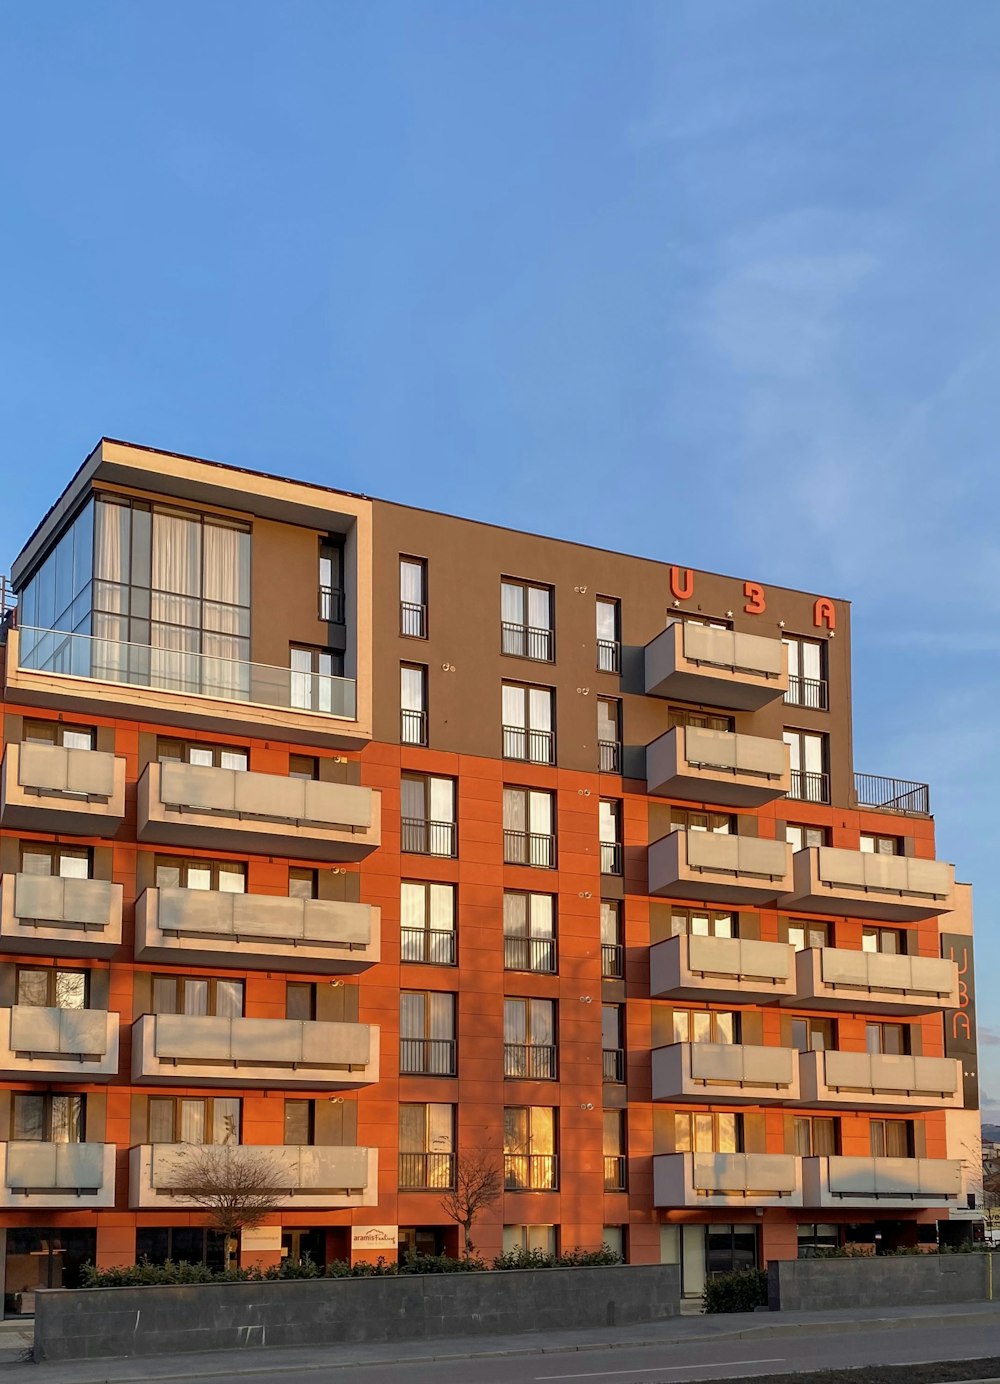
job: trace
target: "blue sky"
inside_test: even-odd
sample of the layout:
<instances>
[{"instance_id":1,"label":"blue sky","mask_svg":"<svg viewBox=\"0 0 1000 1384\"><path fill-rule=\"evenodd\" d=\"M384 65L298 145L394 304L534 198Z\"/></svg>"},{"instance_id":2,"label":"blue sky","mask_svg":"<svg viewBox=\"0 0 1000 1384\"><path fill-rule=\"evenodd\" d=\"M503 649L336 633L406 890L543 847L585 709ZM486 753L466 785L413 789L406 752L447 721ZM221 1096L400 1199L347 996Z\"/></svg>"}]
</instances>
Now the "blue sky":
<instances>
[{"instance_id":1,"label":"blue sky","mask_svg":"<svg viewBox=\"0 0 1000 1384\"><path fill-rule=\"evenodd\" d=\"M1000 8L993 0L808 3L804 0L639 0L433 3L221 0L154 4L0 0L1 418L0 568L6 567L42 511L101 433L668 559L853 599L856 761L859 769L931 782L941 852L976 886L982 1067L995 1116L1000 1113L1000 1001L990 982L1000 958L992 828L1000 754L995 706L1000 662L997 438L1000 434ZM710 529L691 522L709 500L717 519Z\"/></svg>"}]
</instances>

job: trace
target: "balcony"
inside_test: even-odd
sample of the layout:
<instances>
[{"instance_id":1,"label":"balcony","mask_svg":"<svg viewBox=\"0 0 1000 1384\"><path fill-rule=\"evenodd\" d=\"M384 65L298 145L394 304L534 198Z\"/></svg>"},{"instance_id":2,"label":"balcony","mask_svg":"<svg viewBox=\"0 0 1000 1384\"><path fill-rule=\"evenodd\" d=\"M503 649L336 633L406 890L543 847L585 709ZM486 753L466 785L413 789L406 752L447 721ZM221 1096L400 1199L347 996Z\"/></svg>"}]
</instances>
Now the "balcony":
<instances>
[{"instance_id":1,"label":"balcony","mask_svg":"<svg viewBox=\"0 0 1000 1384\"><path fill-rule=\"evenodd\" d=\"M677 1043L654 1049L652 1055L652 1100L657 1101L735 1102L752 1104L797 1101L799 1096L798 1054L794 1049L730 1044Z\"/></svg>"},{"instance_id":2,"label":"balcony","mask_svg":"<svg viewBox=\"0 0 1000 1384\"><path fill-rule=\"evenodd\" d=\"M647 790L651 794L677 799L747 807L757 806L788 794L791 784L789 748L781 741L696 727L675 727L652 742L646 749Z\"/></svg>"},{"instance_id":3,"label":"balcony","mask_svg":"<svg viewBox=\"0 0 1000 1384\"><path fill-rule=\"evenodd\" d=\"M0 1208L7 1210L72 1210L113 1209L115 1204L116 1145L100 1143L55 1143L35 1141L13 1141L0 1144Z\"/></svg>"},{"instance_id":4,"label":"balcony","mask_svg":"<svg viewBox=\"0 0 1000 1384\"><path fill-rule=\"evenodd\" d=\"M693 830L677 830L650 845L648 853L649 892L674 898L742 904L767 902L788 891L792 882L790 846L783 842L752 837L718 834Z\"/></svg>"},{"instance_id":5,"label":"balcony","mask_svg":"<svg viewBox=\"0 0 1000 1384\"><path fill-rule=\"evenodd\" d=\"M301 1088L324 1090L350 1089L377 1082L379 1071L379 1028L365 1024L322 1021L210 1017L169 1014L141 1016L132 1026L132 1078L136 1083Z\"/></svg>"},{"instance_id":6,"label":"balcony","mask_svg":"<svg viewBox=\"0 0 1000 1384\"><path fill-rule=\"evenodd\" d=\"M73 833L97 837L114 835L123 823L125 812L125 760L108 753L43 744L10 744L6 748L0 773L0 824L15 829Z\"/></svg>"},{"instance_id":7,"label":"balcony","mask_svg":"<svg viewBox=\"0 0 1000 1384\"><path fill-rule=\"evenodd\" d=\"M645 690L647 694L731 709L754 711L786 695L788 688L787 651L781 640L715 628L683 621L675 621L645 646Z\"/></svg>"},{"instance_id":8,"label":"balcony","mask_svg":"<svg viewBox=\"0 0 1000 1384\"><path fill-rule=\"evenodd\" d=\"M875 854L829 847L812 847L794 853L792 887L779 901L780 910L821 914L848 915L882 921L913 922L951 911L954 905L954 867L941 861Z\"/></svg>"},{"instance_id":9,"label":"balcony","mask_svg":"<svg viewBox=\"0 0 1000 1384\"><path fill-rule=\"evenodd\" d=\"M861 773L854 773L855 791L858 806L897 814L926 816L930 813L928 785L918 782Z\"/></svg>"},{"instance_id":10,"label":"balcony","mask_svg":"<svg viewBox=\"0 0 1000 1384\"><path fill-rule=\"evenodd\" d=\"M913 1158L831 1157L806 1158L802 1160L804 1205L816 1209L861 1207L869 1209L900 1209L957 1207L962 1185L961 1164L958 1160Z\"/></svg>"},{"instance_id":11,"label":"balcony","mask_svg":"<svg viewBox=\"0 0 1000 1384\"><path fill-rule=\"evenodd\" d=\"M22 874L7 874L0 877L0 950L22 953L67 956L110 955L120 945L122 932L122 885L108 881Z\"/></svg>"},{"instance_id":12,"label":"balcony","mask_svg":"<svg viewBox=\"0 0 1000 1384\"><path fill-rule=\"evenodd\" d=\"M106 1081L118 1074L119 1040L119 1014L102 1010L50 1008L30 1006L15 1006L0 1010L0 1078L11 1080L94 1082Z\"/></svg>"},{"instance_id":13,"label":"balcony","mask_svg":"<svg viewBox=\"0 0 1000 1384\"><path fill-rule=\"evenodd\" d=\"M361 860L379 846L381 837L380 795L369 788L168 761L149 763L137 787L138 839L176 845L247 851L329 861Z\"/></svg>"},{"instance_id":14,"label":"balcony","mask_svg":"<svg viewBox=\"0 0 1000 1384\"><path fill-rule=\"evenodd\" d=\"M733 1000L743 1003L764 1003L779 998L793 1000L796 995L795 953L790 945L749 939L688 935L680 935L656 944L650 950L650 993L654 997L713 1002Z\"/></svg>"},{"instance_id":15,"label":"balcony","mask_svg":"<svg viewBox=\"0 0 1000 1384\"><path fill-rule=\"evenodd\" d=\"M957 1008L959 1004L958 968L954 961L932 957L887 954L829 948L809 948L796 955L796 1004L804 1008L887 1014L922 1014Z\"/></svg>"},{"instance_id":16,"label":"balcony","mask_svg":"<svg viewBox=\"0 0 1000 1384\"><path fill-rule=\"evenodd\" d=\"M653 1160L654 1180L653 1205L660 1208L733 1208L742 1212L745 1207L800 1207L804 1204L799 1172L799 1160L792 1155L732 1153L686 1153L656 1155Z\"/></svg>"},{"instance_id":17,"label":"balcony","mask_svg":"<svg viewBox=\"0 0 1000 1384\"><path fill-rule=\"evenodd\" d=\"M179 965L230 966L237 951L241 967L253 970L286 970L325 974L345 974L363 971L380 959L380 909L361 903L215 892L171 887L146 889L137 902L135 922L135 955L137 959Z\"/></svg>"},{"instance_id":18,"label":"balcony","mask_svg":"<svg viewBox=\"0 0 1000 1384\"><path fill-rule=\"evenodd\" d=\"M810 1052L800 1054L800 1089L802 1102L846 1109L914 1110L963 1109L962 1063L956 1059L907 1055L877 1054L838 1051Z\"/></svg>"},{"instance_id":19,"label":"balcony","mask_svg":"<svg viewBox=\"0 0 1000 1384\"><path fill-rule=\"evenodd\" d=\"M287 1190L275 1200L275 1208L285 1210L313 1209L330 1210L378 1204L378 1152L375 1148L330 1146L255 1146L249 1146L253 1153L272 1158L285 1168ZM184 1144L150 1144L132 1147L129 1152L129 1208L135 1210L185 1211L201 1209L191 1197L172 1191L178 1171L191 1151L191 1146Z\"/></svg>"}]
</instances>

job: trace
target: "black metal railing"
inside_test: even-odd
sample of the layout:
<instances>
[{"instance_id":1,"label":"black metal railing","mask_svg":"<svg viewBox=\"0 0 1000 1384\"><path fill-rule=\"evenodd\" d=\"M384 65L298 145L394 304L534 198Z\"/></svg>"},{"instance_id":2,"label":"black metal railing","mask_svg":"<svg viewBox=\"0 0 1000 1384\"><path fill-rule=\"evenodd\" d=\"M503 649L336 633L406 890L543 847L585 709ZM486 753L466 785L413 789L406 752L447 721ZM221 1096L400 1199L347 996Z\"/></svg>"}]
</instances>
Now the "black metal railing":
<instances>
[{"instance_id":1,"label":"black metal railing","mask_svg":"<svg viewBox=\"0 0 1000 1384\"><path fill-rule=\"evenodd\" d=\"M504 1042L504 1076L510 1078L536 1080L555 1080L557 1075L557 1049L555 1045L542 1045Z\"/></svg>"},{"instance_id":2,"label":"black metal railing","mask_svg":"<svg viewBox=\"0 0 1000 1384\"><path fill-rule=\"evenodd\" d=\"M400 1073L405 1074L417 1074L447 1076L454 1076L456 1072L456 1043L454 1039L434 1038L410 1038L402 1037L400 1041Z\"/></svg>"},{"instance_id":3,"label":"black metal railing","mask_svg":"<svg viewBox=\"0 0 1000 1384\"><path fill-rule=\"evenodd\" d=\"M503 758L543 764L554 764L554 733L549 730L536 730L503 725Z\"/></svg>"},{"instance_id":4,"label":"black metal railing","mask_svg":"<svg viewBox=\"0 0 1000 1384\"><path fill-rule=\"evenodd\" d=\"M504 839L504 862L508 864L521 864L543 868L555 868L555 837L551 835L510 830L505 828L503 833Z\"/></svg>"},{"instance_id":5,"label":"black metal railing","mask_svg":"<svg viewBox=\"0 0 1000 1384\"><path fill-rule=\"evenodd\" d=\"M12 586L8 577L0 574L0 619L16 610L17 600Z\"/></svg>"},{"instance_id":6,"label":"black metal railing","mask_svg":"<svg viewBox=\"0 0 1000 1384\"><path fill-rule=\"evenodd\" d=\"M855 788L858 806L905 814L928 815L930 811L928 784L860 773L855 773Z\"/></svg>"},{"instance_id":7,"label":"black metal railing","mask_svg":"<svg viewBox=\"0 0 1000 1384\"><path fill-rule=\"evenodd\" d=\"M343 624L345 620L345 595L344 590L334 587L320 585L318 593L318 613L321 620L333 623Z\"/></svg>"},{"instance_id":8,"label":"black metal railing","mask_svg":"<svg viewBox=\"0 0 1000 1384\"><path fill-rule=\"evenodd\" d=\"M620 645L619 641L597 639L597 670L615 673L620 673Z\"/></svg>"},{"instance_id":9,"label":"black metal railing","mask_svg":"<svg viewBox=\"0 0 1000 1384\"><path fill-rule=\"evenodd\" d=\"M791 774L791 784L789 798L816 803L830 803L829 777L826 773L814 772L792 769Z\"/></svg>"},{"instance_id":10,"label":"black metal railing","mask_svg":"<svg viewBox=\"0 0 1000 1384\"><path fill-rule=\"evenodd\" d=\"M401 822L401 847L403 852L452 857L456 854L455 840L456 830L454 822L431 821L404 817Z\"/></svg>"},{"instance_id":11,"label":"black metal railing","mask_svg":"<svg viewBox=\"0 0 1000 1384\"><path fill-rule=\"evenodd\" d=\"M427 622L426 618L427 610L426 604L400 601L400 633L405 636L421 638L426 638Z\"/></svg>"},{"instance_id":12,"label":"black metal railing","mask_svg":"<svg viewBox=\"0 0 1000 1384\"><path fill-rule=\"evenodd\" d=\"M610 773L621 773L622 742L616 741L602 741L598 741L599 753L599 768L601 772Z\"/></svg>"},{"instance_id":13,"label":"black metal railing","mask_svg":"<svg viewBox=\"0 0 1000 1384\"><path fill-rule=\"evenodd\" d=\"M537 627L502 621L501 628L502 637L501 641L502 653L540 661L552 662L553 652L553 631L547 628Z\"/></svg>"},{"instance_id":14,"label":"black metal railing","mask_svg":"<svg viewBox=\"0 0 1000 1384\"><path fill-rule=\"evenodd\" d=\"M602 1052L603 1080L609 1083L623 1083L625 1079L625 1049L617 1048L608 1049L604 1048Z\"/></svg>"},{"instance_id":15,"label":"black metal railing","mask_svg":"<svg viewBox=\"0 0 1000 1384\"><path fill-rule=\"evenodd\" d=\"M504 967L509 970L544 973L556 973L556 943L554 937L509 936L504 936Z\"/></svg>"},{"instance_id":16,"label":"black metal railing","mask_svg":"<svg viewBox=\"0 0 1000 1384\"><path fill-rule=\"evenodd\" d=\"M555 1190L558 1186L558 1156L554 1154L504 1154L505 1191L537 1190Z\"/></svg>"},{"instance_id":17,"label":"black metal railing","mask_svg":"<svg viewBox=\"0 0 1000 1384\"><path fill-rule=\"evenodd\" d=\"M600 842L600 866L602 874L611 875L621 875L623 871L622 861L623 857L622 844L618 842Z\"/></svg>"},{"instance_id":18,"label":"black metal railing","mask_svg":"<svg viewBox=\"0 0 1000 1384\"><path fill-rule=\"evenodd\" d=\"M427 745L427 715L425 711L406 709L401 709L401 731L400 738L402 744Z\"/></svg>"},{"instance_id":19,"label":"black metal railing","mask_svg":"<svg viewBox=\"0 0 1000 1384\"><path fill-rule=\"evenodd\" d=\"M826 680L812 679L790 674L788 687L784 699L785 703L809 709L828 710L828 684Z\"/></svg>"},{"instance_id":20,"label":"black metal railing","mask_svg":"<svg viewBox=\"0 0 1000 1384\"><path fill-rule=\"evenodd\" d=\"M407 962L454 966L456 962L456 932L450 929L413 928L401 927L401 960Z\"/></svg>"},{"instance_id":21,"label":"black metal railing","mask_svg":"<svg viewBox=\"0 0 1000 1384\"><path fill-rule=\"evenodd\" d=\"M454 1187L455 1159L454 1153L400 1153L398 1183L400 1188L417 1190L422 1189L445 1190Z\"/></svg>"},{"instance_id":22,"label":"black metal railing","mask_svg":"<svg viewBox=\"0 0 1000 1384\"><path fill-rule=\"evenodd\" d=\"M613 943L601 943L602 977L618 979L623 977L623 955L624 949L621 944Z\"/></svg>"},{"instance_id":23,"label":"black metal railing","mask_svg":"<svg viewBox=\"0 0 1000 1384\"><path fill-rule=\"evenodd\" d=\"M604 1154L604 1191L624 1191L626 1187L626 1159L624 1155L612 1155Z\"/></svg>"}]
</instances>

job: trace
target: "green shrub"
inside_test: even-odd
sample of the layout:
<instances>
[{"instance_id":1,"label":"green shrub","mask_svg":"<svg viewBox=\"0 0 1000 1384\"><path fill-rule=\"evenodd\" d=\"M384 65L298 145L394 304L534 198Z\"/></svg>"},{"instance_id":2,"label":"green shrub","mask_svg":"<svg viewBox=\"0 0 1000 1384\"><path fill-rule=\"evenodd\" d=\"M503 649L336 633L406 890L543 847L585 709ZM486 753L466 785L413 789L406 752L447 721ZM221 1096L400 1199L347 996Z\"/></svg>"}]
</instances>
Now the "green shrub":
<instances>
[{"instance_id":1,"label":"green shrub","mask_svg":"<svg viewBox=\"0 0 1000 1384\"><path fill-rule=\"evenodd\" d=\"M412 1253L407 1255L399 1264L398 1269L399 1274L438 1274L486 1271L488 1266L477 1256L456 1258L445 1254L433 1255Z\"/></svg>"},{"instance_id":2,"label":"green shrub","mask_svg":"<svg viewBox=\"0 0 1000 1384\"><path fill-rule=\"evenodd\" d=\"M597 1250L584 1250L577 1248L559 1255L555 1258L554 1267L561 1267L606 1266L618 1264L622 1262L621 1256L605 1243Z\"/></svg>"},{"instance_id":3,"label":"green shrub","mask_svg":"<svg viewBox=\"0 0 1000 1384\"><path fill-rule=\"evenodd\" d=\"M746 1269L718 1275L707 1280L703 1296L705 1313L751 1312L758 1306L766 1306L768 1301L766 1270Z\"/></svg>"},{"instance_id":4,"label":"green shrub","mask_svg":"<svg viewBox=\"0 0 1000 1384\"><path fill-rule=\"evenodd\" d=\"M578 1248L556 1255L537 1249L525 1250L521 1248L503 1253L493 1260L493 1269L501 1271L512 1270L613 1265L621 1262L620 1256L605 1243L599 1250L585 1250Z\"/></svg>"}]
</instances>

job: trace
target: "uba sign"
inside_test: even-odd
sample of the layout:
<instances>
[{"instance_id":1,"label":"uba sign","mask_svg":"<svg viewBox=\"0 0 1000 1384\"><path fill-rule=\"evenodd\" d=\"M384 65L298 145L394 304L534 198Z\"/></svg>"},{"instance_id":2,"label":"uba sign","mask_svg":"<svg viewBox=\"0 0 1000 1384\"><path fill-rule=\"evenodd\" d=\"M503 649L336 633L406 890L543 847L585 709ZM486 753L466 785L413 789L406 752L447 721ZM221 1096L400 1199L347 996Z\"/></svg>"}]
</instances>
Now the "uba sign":
<instances>
[{"instance_id":1,"label":"uba sign","mask_svg":"<svg viewBox=\"0 0 1000 1384\"><path fill-rule=\"evenodd\" d=\"M676 600L690 600L695 591L695 572L691 569L670 566L670 591ZM753 615L763 614L767 610L766 591L761 584L748 580L743 583L744 603L743 609L745 613ZM813 610L813 622L816 628L834 632L836 627L836 610L833 600L820 596L815 600Z\"/></svg>"}]
</instances>

